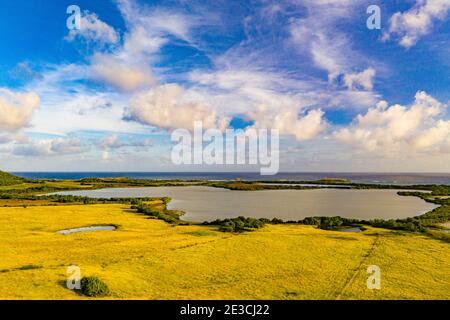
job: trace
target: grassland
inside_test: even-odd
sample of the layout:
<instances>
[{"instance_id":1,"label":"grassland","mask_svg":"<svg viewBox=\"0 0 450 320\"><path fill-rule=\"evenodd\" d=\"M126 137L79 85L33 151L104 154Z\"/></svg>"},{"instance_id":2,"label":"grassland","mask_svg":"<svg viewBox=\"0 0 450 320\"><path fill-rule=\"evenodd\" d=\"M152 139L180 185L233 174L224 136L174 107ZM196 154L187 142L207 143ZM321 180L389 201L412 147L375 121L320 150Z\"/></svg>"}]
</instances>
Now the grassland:
<instances>
[{"instance_id":1,"label":"grassland","mask_svg":"<svg viewBox=\"0 0 450 320\"><path fill-rule=\"evenodd\" d=\"M406 196L415 196L440 205L437 209L408 221L394 221L364 222L367 230L361 233L353 233L325 230L299 223L266 224L264 228L242 233L220 232L218 226L190 225L178 219L181 213L165 209L168 199L95 199L67 196L37 196L41 194L65 190L153 186L180 186L196 184L246 191L286 188L312 188L299 186L269 186L253 182L240 181L228 182L136 180L126 178L102 179L85 179L76 181L32 180L19 178L0 171L0 299L88 299L65 287L67 266L78 265L83 276L97 276L108 284L111 291L110 299L449 299L450 277L449 233L445 232L450 214L450 189L446 186L426 186L415 188L432 191L426 194L408 191L401 193ZM382 290L370 290L366 288L367 267L373 263L381 268ZM118 225L117 231L86 232L67 235L58 234L58 230L93 225ZM394 229L413 223L421 233L382 229L386 227ZM380 186L358 185L345 181L326 181L348 184L348 188L379 188Z\"/></svg>"},{"instance_id":2,"label":"grassland","mask_svg":"<svg viewBox=\"0 0 450 320\"><path fill-rule=\"evenodd\" d=\"M362 233L350 233L320 230L312 226L292 225L269 225L256 231L238 234L218 232L214 226L175 226L138 214L127 205L116 204L44 206L0 208L0 299L87 299L65 287L66 270L69 265L79 265L83 276L98 276L107 283L111 290L113 299L434 299L448 299L450 284L450 252L448 243L419 234L371 228ZM120 226L116 231L87 232L69 235L57 234L57 230L98 224L112 224ZM381 290L370 290L366 288L367 265L376 264L381 268Z\"/></svg>"}]
</instances>

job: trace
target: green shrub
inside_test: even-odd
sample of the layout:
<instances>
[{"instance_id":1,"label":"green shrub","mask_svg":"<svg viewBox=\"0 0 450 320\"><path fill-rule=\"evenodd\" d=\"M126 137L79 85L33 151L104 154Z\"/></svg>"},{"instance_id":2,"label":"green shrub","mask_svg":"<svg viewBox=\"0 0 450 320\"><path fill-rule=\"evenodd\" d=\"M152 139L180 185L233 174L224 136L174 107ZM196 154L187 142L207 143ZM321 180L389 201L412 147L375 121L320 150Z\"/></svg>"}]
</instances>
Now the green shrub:
<instances>
[{"instance_id":1,"label":"green shrub","mask_svg":"<svg viewBox=\"0 0 450 320\"><path fill-rule=\"evenodd\" d=\"M337 229L341 226L343 225L343 221L341 217L337 216L335 217L326 217L322 218L319 227L320 229L329 230L333 230Z\"/></svg>"},{"instance_id":2,"label":"green shrub","mask_svg":"<svg viewBox=\"0 0 450 320\"><path fill-rule=\"evenodd\" d=\"M272 224L282 224L285 222L281 219L277 218L273 218L271 221Z\"/></svg>"},{"instance_id":3,"label":"green shrub","mask_svg":"<svg viewBox=\"0 0 450 320\"><path fill-rule=\"evenodd\" d=\"M299 221L299 223L306 225L319 225L321 220L320 217L307 217L302 220Z\"/></svg>"},{"instance_id":4,"label":"green shrub","mask_svg":"<svg viewBox=\"0 0 450 320\"><path fill-rule=\"evenodd\" d=\"M228 221L219 226L219 231L224 232L233 232L238 231L235 229L235 225L232 221Z\"/></svg>"},{"instance_id":5,"label":"green shrub","mask_svg":"<svg viewBox=\"0 0 450 320\"><path fill-rule=\"evenodd\" d=\"M103 282L103 281L96 277L83 277L81 280L81 293L86 296L93 297L101 297L109 295L110 293L109 289L106 283Z\"/></svg>"}]
</instances>

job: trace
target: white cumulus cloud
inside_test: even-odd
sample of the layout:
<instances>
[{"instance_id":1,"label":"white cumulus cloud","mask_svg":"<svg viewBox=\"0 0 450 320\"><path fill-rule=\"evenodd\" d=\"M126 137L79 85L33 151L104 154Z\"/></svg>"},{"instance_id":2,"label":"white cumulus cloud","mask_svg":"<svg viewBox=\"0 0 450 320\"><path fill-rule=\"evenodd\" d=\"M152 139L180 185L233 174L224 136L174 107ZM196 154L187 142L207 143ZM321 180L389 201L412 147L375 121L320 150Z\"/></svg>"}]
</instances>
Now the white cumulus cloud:
<instances>
[{"instance_id":1,"label":"white cumulus cloud","mask_svg":"<svg viewBox=\"0 0 450 320\"><path fill-rule=\"evenodd\" d=\"M346 143L362 148L363 150L385 154L427 151L445 151L450 145L450 120L438 119L447 106L422 91L416 93L414 103L409 106L405 106L397 104L390 106L384 101L378 103L376 107L369 109L366 114L357 116L353 124L346 128L338 130L334 135L337 140Z\"/></svg>"},{"instance_id":2,"label":"white cumulus cloud","mask_svg":"<svg viewBox=\"0 0 450 320\"><path fill-rule=\"evenodd\" d=\"M321 133L327 128L327 124L324 118L324 112L319 109L313 109L306 112L302 115L300 115L297 109L290 107L286 107L276 110L267 109L265 106L261 106L259 110L251 114L253 120L255 120L255 127L277 129L281 134L292 135L299 141L303 141L313 139Z\"/></svg>"},{"instance_id":3,"label":"white cumulus cloud","mask_svg":"<svg viewBox=\"0 0 450 320\"><path fill-rule=\"evenodd\" d=\"M136 94L131 100L129 104L132 117L139 122L165 129L175 129L179 128L192 129L195 121L202 121L204 128L215 128L224 129L228 123L228 119L220 115L210 106L201 101L190 99L183 88L176 84L168 84L159 86L147 91Z\"/></svg>"},{"instance_id":4,"label":"white cumulus cloud","mask_svg":"<svg viewBox=\"0 0 450 320\"><path fill-rule=\"evenodd\" d=\"M420 38L430 33L436 20L444 20L446 17L450 8L450 0L416 0L416 4L409 10L404 12L396 12L390 19L388 32L384 33L383 40L388 40L393 35L399 36L399 44L405 48L409 48L415 45Z\"/></svg>"},{"instance_id":5,"label":"white cumulus cloud","mask_svg":"<svg viewBox=\"0 0 450 320\"><path fill-rule=\"evenodd\" d=\"M40 106L40 98L35 92L14 92L8 89L0 89L0 131L16 131L26 126L32 118L33 112Z\"/></svg>"}]
</instances>

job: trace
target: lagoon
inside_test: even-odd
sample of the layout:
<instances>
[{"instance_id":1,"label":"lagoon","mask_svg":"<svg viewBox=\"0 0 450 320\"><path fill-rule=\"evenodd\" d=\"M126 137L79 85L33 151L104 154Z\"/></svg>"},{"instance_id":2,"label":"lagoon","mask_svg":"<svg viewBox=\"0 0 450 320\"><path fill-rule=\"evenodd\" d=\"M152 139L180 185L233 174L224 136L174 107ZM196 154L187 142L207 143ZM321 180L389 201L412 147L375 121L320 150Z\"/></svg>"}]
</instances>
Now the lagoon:
<instances>
[{"instance_id":1,"label":"lagoon","mask_svg":"<svg viewBox=\"0 0 450 320\"><path fill-rule=\"evenodd\" d=\"M133 188L120 188L61 192L57 194L84 196L100 198L129 197L169 197L173 200L168 204L168 209L181 210L186 213L182 218L183 220L200 222L241 216L261 218L280 218L286 220L298 220L312 216L340 216L349 218L366 219L380 218L384 219L413 217L431 210L437 206L415 197L397 195L397 190L382 190L378 189L366 190L325 189L303 190L272 190L250 191L235 191L226 189L200 186L188 186L186 187L155 187Z\"/></svg>"}]
</instances>

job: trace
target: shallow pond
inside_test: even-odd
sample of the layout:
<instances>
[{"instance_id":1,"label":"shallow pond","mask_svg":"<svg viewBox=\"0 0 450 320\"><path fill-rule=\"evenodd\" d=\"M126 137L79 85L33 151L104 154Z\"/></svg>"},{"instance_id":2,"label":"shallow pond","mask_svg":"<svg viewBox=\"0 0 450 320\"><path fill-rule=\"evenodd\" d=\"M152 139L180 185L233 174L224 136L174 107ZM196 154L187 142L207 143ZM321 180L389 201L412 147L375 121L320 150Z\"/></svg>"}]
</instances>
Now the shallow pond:
<instances>
[{"instance_id":1,"label":"shallow pond","mask_svg":"<svg viewBox=\"0 0 450 320\"><path fill-rule=\"evenodd\" d=\"M104 225L106 226L92 226L75 228L62 230L58 231L58 233L66 235L74 233L84 232L101 231L112 231L117 229L117 227L115 226L110 226Z\"/></svg>"}]
</instances>

